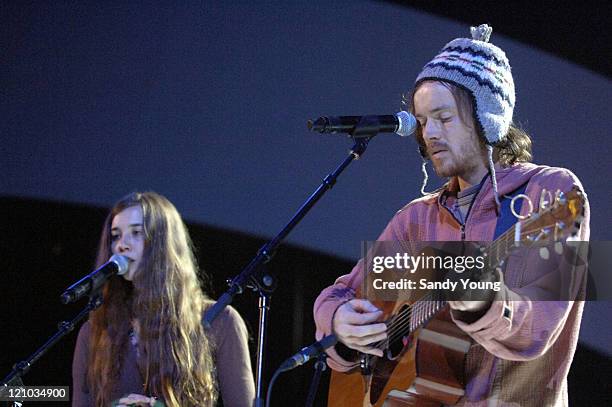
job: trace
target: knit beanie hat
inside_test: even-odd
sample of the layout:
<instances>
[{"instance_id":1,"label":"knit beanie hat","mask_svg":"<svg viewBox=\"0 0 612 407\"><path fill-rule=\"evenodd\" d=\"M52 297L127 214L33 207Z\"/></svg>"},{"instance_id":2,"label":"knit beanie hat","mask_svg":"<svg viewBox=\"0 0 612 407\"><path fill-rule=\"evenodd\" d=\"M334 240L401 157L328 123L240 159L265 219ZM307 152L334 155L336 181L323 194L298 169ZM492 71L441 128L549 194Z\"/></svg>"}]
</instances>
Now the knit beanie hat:
<instances>
[{"instance_id":1,"label":"knit beanie hat","mask_svg":"<svg viewBox=\"0 0 612 407\"><path fill-rule=\"evenodd\" d=\"M473 96L475 120L486 140L488 153L489 171L491 175L495 199L498 209L500 204L498 194L493 158L493 145L504 139L509 129L512 119L515 102L515 88L510 66L507 58L503 50L488 42L493 28L483 23L482 25L470 28L472 39L464 38L457 38L445 45L438 55L425 65L415 81L415 88L421 82L427 80L440 80L451 83L469 92ZM424 161L423 168L425 178L421 190L424 194L424 189L427 182L427 175Z\"/></svg>"},{"instance_id":2,"label":"knit beanie hat","mask_svg":"<svg viewBox=\"0 0 612 407\"><path fill-rule=\"evenodd\" d=\"M416 80L416 84L426 80L441 80L450 82L466 90L473 96L474 102L475 118L488 144L493 145L503 139L508 131L512 118L515 101L515 90L509 62L503 50L488 42L492 31L490 26L484 24L477 27L471 27L472 39L464 38L457 38L445 45L439 54L426 64Z\"/></svg>"}]
</instances>

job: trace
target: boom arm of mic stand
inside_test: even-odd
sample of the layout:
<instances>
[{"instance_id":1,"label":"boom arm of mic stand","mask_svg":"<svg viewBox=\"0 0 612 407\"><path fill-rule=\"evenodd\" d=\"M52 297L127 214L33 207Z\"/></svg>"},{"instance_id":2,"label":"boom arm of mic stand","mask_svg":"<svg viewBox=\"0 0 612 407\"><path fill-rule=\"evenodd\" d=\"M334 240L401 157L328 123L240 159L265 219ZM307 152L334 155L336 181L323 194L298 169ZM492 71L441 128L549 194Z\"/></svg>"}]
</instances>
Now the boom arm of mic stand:
<instances>
[{"instance_id":1,"label":"boom arm of mic stand","mask_svg":"<svg viewBox=\"0 0 612 407\"><path fill-rule=\"evenodd\" d=\"M365 153L368 144L373 135L369 137L357 138L347 158L330 174L326 177L321 184L299 209L293 217L275 237L261 248L251 262L245 267L241 273L232 280L230 287L205 314L203 321L205 328L209 329L216 318L224 308L232 302L234 296L241 293L249 280L254 280L259 289L263 289L254 277L260 266L270 261L275 251L280 244L303 218L323 195L328 190L332 188L339 176L353 160L358 159Z\"/></svg>"},{"instance_id":2,"label":"boom arm of mic stand","mask_svg":"<svg viewBox=\"0 0 612 407\"><path fill-rule=\"evenodd\" d=\"M92 311L102 304L102 299L98 296L93 296L90 300L87 306L76 316L69 322L64 321L59 324L58 331L52 336L26 360L15 364L13 369L0 383L0 391L7 386L15 385L30 369L33 364L39 359L54 345L62 338L74 329L77 323L87 316Z\"/></svg>"}]
</instances>

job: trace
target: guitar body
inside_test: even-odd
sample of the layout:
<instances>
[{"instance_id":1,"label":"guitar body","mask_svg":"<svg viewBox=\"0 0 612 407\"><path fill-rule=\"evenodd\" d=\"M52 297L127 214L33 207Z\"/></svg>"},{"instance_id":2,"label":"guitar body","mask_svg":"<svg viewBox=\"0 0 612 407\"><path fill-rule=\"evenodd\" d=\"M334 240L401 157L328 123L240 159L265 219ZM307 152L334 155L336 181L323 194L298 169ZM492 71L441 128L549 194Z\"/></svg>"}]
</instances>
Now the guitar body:
<instances>
[{"instance_id":1,"label":"guitar body","mask_svg":"<svg viewBox=\"0 0 612 407\"><path fill-rule=\"evenodd\" d=\"M383 358L371 357L370 366L371 374L364 376L359 367L346 373L332 371L328 401L328 406L332 407L367 406L384 407L402 406L425 407L437 407L443 404L454 405L464 394L464 375L465 357L471 343L470 338L451 321L449 311L445 309L437 314L427 325L402 340L403 346L395 356L390 352ZM388 302L375 304L388 316L399 312L404 304Z\"/></svg>"}]
</instances>

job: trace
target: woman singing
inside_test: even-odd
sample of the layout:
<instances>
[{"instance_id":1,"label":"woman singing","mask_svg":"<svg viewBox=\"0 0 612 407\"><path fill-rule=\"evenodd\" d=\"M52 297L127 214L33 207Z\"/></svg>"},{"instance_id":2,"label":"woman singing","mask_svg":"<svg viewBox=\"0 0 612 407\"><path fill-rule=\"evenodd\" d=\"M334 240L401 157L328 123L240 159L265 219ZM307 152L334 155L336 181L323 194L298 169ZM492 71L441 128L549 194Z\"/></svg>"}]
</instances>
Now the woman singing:
<instances>
[{"instance_id":1,"label":"woman singing","mask_svg":"<svg viewBox=\"0 0 612 407\"><path fill-rule=\"evenodd\" d=\"M254 386L247 344L247 332L243 320L233 308L228 307L215 321L208 332L201 323L204 310L213 303L202 293L197 276L197 267L189 235L177 210L164 196L151 192L130 194L121 200L112 208L104 224L99 245L97 262L100 266L113 254L123 255L128 259L129 267L125 274L111 277L103 290L103 305L92 313L79 332L73 363L73 407L120 405L189 407L187 406L214 406L219 392L225 406L251 406L254 398Z\"/></svg>"}]
</instances>

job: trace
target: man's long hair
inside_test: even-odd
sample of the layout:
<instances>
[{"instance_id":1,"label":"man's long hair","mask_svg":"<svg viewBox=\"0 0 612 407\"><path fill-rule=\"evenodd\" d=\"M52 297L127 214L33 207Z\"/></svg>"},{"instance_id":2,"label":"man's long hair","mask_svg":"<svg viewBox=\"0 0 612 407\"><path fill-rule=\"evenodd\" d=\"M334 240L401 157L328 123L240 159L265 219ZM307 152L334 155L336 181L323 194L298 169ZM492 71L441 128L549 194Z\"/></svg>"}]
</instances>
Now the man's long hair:
<instances>
[{"instance_id":1,"label":"man's long hair","mask_svg":"<svg viewBox=\"0 0 612 407\"><path fill-rule=\"evenodd\" d=\"M493 150L493 161L505 167L521 162L530 162L532 159L532 141L528 134L513 123L511 123L508 131L503 140L495 144ZM452 83L440 79L439 83L448 88L455 100L460 118L464 124L474 127L478 134L478 138L484 150L486 139L474 115L474 99L468 91ZM414 114L414 95L424 81L419 83L412 92L402 98L402 104L407 107L412 114ZM424 158L428 159L426 148L422 133L422 129L419 125L414 133L419 147L419 151Z\"/></svg>"},{"instance_id":2,"label":"man's long hair","mask_svg":"<svg viewBox=\"0 0 612 407\"><path fill-rule=\"evenodd\" d=\"M217 395L211 342L204 331L201 322L202 314L207 300L199 285L196 262L191 241L186 228L176 208L163 196L150 192L130 194L119 201L112 209L105 221L99 244L97 264L102 265L111 255L111 226L114 216L128 207L141 206L143 213L143 225L145 240L143 256L140 267L133 280L133 284L118 276L113 276L103 291L104 304L90 316L91 336L89 348L88 383L96 406L107 406L111 403L110 395L121 375L122 363L130 345L129 335L132 320L139 320L140 334L138 346L140 351L139 366L144 378L143 394L154 394L163 397L167 406L177 407L213 405Z\"/></svg>"}]
</instances>

